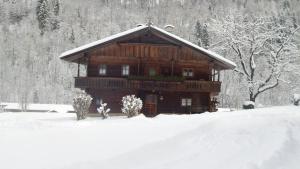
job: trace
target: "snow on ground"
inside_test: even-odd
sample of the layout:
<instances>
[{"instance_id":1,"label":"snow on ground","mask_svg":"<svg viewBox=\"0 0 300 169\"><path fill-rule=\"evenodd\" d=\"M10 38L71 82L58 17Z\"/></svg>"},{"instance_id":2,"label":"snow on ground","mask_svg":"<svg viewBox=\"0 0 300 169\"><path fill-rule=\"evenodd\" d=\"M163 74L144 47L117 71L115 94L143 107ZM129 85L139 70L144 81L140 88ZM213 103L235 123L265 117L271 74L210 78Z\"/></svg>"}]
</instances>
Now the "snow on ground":
<instances>
[{"instance_id":1,"label":"snow on ground","mask_svg":"<svg viewBox=\"0 0 300 169\"><path fill-rule=\"evenodd\" d=\"M118 169L181 169L186 168L191 169L195 168L216 169L224 168L237 169L298 169L300 165L300 107L292 106L285 106L281 107L261 108L259 109L217 113L207 113L196 115L160 115L154 118L148 118L141 116L129 119L122 117L114 117L104 121L99 117L92 117L82 121L77 121L74 113L0 113L0 168L11 169L95 169L103 168Z\"/></svg>"},{"instance_id":2,"label":"snow on ground","mask_svg":"<svg viewBox=\"0 0 300 169\"><path fill-rule=\"evenodd\" d=\"M75 111L74 110L72 105L56 104L43 104L29 103L27 106L27 110L30 111L49 111L49 112L53 111L63 113ZM20 104L18 103L12 103L2 102L1 104L0 102L0 106L4 106L4 109L7 110L21 110Z\"/></svg>"}]
</instances>

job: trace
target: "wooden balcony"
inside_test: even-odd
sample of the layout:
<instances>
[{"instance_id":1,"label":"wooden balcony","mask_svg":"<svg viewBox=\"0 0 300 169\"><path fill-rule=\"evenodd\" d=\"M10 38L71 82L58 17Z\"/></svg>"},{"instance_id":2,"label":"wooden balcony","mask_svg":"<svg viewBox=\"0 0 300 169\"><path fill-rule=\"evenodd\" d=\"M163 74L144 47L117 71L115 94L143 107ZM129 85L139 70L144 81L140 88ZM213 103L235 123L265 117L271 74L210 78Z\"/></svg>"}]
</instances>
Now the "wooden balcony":
<instances>
[{"instance_id":1,"label":"wooden balcony","mask_svg":"<svg viewBox=\"0 0 300 169\"><path fill-rule=\"evenodd\" d=\"M75 87L78 88L84 89L88 88L99 89L129 89L150 90L169 91L173 91L200 92L220 92L221 82L205 81L201 81L187 80L180 82L161 81L139 80L130 80L126 78L99 77L75 77Z\"/></svg>"}]
</instances>

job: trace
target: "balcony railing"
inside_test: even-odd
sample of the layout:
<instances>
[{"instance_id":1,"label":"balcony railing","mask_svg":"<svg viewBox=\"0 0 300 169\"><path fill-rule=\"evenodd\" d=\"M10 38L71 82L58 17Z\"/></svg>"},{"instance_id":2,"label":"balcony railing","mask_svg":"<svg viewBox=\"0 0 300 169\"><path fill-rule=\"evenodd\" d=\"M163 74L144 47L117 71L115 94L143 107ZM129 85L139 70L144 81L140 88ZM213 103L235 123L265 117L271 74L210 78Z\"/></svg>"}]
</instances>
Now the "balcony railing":
<instances>
[{"instance_id":1,"label":"balcony railing","mask_svg":"<svg viewBox=\"0 0 300 169\"><path fill-rule=\"evenodd\" d=\"M85 89L85 88L104 89L133 89L148 90L171 91L178 91L201 92L220 92L220 91L221 82L205 81L187 80L180 82L161 81L139 80L131 80L124 78L99 77L75 77L75 87Z\"/></svg>"}]
</instances>

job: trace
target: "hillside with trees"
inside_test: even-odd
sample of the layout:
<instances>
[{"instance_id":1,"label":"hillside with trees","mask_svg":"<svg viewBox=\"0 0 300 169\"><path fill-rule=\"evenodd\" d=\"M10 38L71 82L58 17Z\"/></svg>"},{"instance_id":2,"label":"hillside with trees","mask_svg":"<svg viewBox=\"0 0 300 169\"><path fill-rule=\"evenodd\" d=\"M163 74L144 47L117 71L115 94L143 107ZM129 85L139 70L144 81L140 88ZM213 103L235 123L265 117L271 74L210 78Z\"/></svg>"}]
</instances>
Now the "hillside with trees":
<instances>
[{"instance_id":1,"label":"hillside with trees","mask_svg":"<svg viewBox=\"0 0 300 169\"><path fill-rule=\"evenodd\" d=\"M239 108L245 100L251 100L264 105L277 105L289 103L292 94L300 92L300 0L160 0L66 0L0 0L0 75L0 101L24 103L28 102L41 103L71 103L74 92L74 76L76 76L76 65L67 63L59 59L59 54L65 51L134 27L142 23L146 23L150 21L155 25L162 28L166 25L174 25L173 33L198 45L213 51L237 63L237 70L222 72L222 92L219 97L221 106ZM82 74L86 70L82 69Z\"/></svg>"}]
</instances>

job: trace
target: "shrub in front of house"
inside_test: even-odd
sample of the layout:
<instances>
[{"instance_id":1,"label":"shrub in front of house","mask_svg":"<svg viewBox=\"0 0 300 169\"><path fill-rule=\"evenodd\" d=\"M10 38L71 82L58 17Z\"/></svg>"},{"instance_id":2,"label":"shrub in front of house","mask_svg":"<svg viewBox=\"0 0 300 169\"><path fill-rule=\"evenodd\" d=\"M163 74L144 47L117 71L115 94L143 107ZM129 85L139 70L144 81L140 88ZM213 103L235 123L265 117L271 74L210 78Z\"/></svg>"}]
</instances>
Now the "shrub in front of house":
<instances>
[{"instance_id":1,"label":"shrub in front of house","mask_svg":"<svg viewBox=\"0 0 300 169\"><path fill-rule=\"evenodd\" d=\"M108 112L109 114L110 110L111 109L107 108L106 109L107 103L101 103L99 108L97 108L98 113L100 114L103 119L105 119L109 117Z\"/></svg>"},{"instance_id":2,"label":"shrub in front of house","mask_svg":"<svg viewBox=\"0 0 300 169\"><path fill-rule=\"evenodd\" d=\"M137 116L140 112L142 108L143 104L141 99L136 97L135 95L127 95L122 98L122 110L121 108L122 113L126 114L128 118L129 117Z\"/></svg>"},{"instance_id":3,"label":"shrub in front of house","mask_svg":"<svg viewBox=\"0 0 300 169\"><path fill-rule=\"evenodd\" d=\"M300 102L300 94L294 94L293 97L293 103L295 106L299 106Z\"/></svg>"},{"instance_id":4,"label":"shrub in front of house","mask_svg":"<svg viewBox=\"0 0 300 169\"><path fill-rule=\"evenodd\" d=\"M243 104L243 109L254 109L255 107L255 103L252 101L245 101Z\"/></svg>"},{"instance_id":5,"label":"shrub in front of house","mask_svg":"<svg viewBox=\"0 0 300 169\"><path fill-rule=\"evenodd\" d=\"M77 120L80 120L85 119L89 111L89 107L90 107L92 101L92 97L89 95L84 91L80 91L73 99L73 107L75 111L77 116Z\"/></svg>"}]
</instances>

